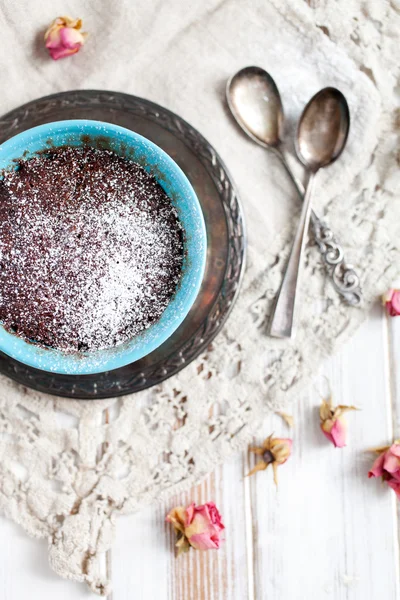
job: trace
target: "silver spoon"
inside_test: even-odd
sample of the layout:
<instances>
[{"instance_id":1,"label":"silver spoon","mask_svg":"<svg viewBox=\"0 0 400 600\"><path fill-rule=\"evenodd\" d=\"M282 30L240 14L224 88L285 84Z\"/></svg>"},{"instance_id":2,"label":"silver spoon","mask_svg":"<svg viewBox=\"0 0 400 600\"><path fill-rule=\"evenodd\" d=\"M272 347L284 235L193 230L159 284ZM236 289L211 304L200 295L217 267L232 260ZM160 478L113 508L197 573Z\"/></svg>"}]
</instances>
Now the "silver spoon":
<instances>
[{"instance_id":1,"label":"silver spoon","mask_svg":"<svg viewBox=\"0 0 400 600\"><path fill-rule=\"evenodd\" d=\"M284 115L282 103L278 89L272 77L262 68L252 66L240 70L228 81L226 94L228 104L233 115L237 122L247 135L260 145L271 150L279 157L295 185L301 198L304 194L304 187L291 171L282 147L282 141L284 125ZM349 304L356 305L361 302L361 291L359 287L359 279L352 266L345 263L343 250L335 238L333 232L320 221L312 210L311 217L315 238L335 288Z\"/></svg>"},{"instance_id":2,"label":"silver spoon","mask_svg":"<svg viewBox=\"0 0 400 600\"><path fill-rule=\"evenodd\" d=\"M270 325L270 335L277 337L290 337L292 332L293 319L297 285L302 255L309 223L311 208L311 199L315 176L320 169L328 166L335 162L344 149L348 135L350 123L350 115L346 99L340 91L334 88L328 87L315 94L306 106L300 119L296 139L296 151L299 158L308 170L310 174L297 229L286 270L277 299Z\"/></svg>"}]
</instances>

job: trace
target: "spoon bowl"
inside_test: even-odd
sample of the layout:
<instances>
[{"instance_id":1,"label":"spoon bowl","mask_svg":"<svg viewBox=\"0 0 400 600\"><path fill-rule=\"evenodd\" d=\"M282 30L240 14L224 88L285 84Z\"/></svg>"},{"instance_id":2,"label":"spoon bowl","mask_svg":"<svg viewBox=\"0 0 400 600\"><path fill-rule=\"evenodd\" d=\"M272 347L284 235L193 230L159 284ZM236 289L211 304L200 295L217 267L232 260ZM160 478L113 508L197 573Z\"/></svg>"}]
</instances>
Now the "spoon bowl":
<instances>
[{"instance_id":1,"label":"spoon bowl","mask_svg":"<svg viewBox=\"0 0 400 600\"><path fill-rule=\"evenodd\" d=\"M325 88L312 97L306 106L301 116L297 133L296 148L299 158L308 169L310 175L296 232L288 263L276 303L270 325L270 335L277 337L291 337L292 331L297 287L305 241L307 233L311 211L311 198L315 176L319 169L326 167L334 162L341 155L346 143L350 125L350 116L346 99L340 91L334 88Z\"/></svg>"},{"instance_id":2,"label":"spoon bowl","mask_svg":"<svg viewBox=\"0 0 400 600\"><path fill-rule=\"evenodd\" d=\"M240 70L228 81L226 93L228 105L236 121L249 137L261 145L268 148L279 146L281 140L284 120L283 106L278 89L273 79L264 69L251 65Z\"/></svg>"},{"instance_id":3,"label":"spoon bowl","mask_svg":"<svg viewBox=\"0 0 400 600\"><path fill-rule=\"evenodd\" d=\"M304 109L298 126L296 142L296 150L298 157L305 166L313 172L334 162L341 155L347 140L350 123L350 116L347 102L343 94L335 88L328 87L315 94Z\"/></svg>"},{"instance_id":4,"label":"spoon bowl","mask_svg":"<svg viewBox=\"0 0 400 600\"><path fill-rule=\"evenodd\" d=\"M254 141L261 146L273 152L280 160L294 184L302 201L304 196L304 186L292 170L282 143L284 126L284 111L279 91L272 77L263 69L254 65L240 69L227 83L226 93L227 103L234 118L243 131ZM349 115L347 104L342 94L332 88L327 88L317 94L309 105L301 121L296 146L297 154L310 173L315 172L317 165L325 166L338 157L346 141L348 129ZM337 239L327 225L320 221L317 215L311 209L311 218L318 247L327 268L328 274L337 292L351 305L359 305L361 300L361 291L359 287L359 277L351 266L345 262L344 254ZM335 269L332 269L330 246L325 244L328 239L334 240L339 259L335 264ZM313 127L318 124L318 136ZM281 332L281 337L287 333ZM291 325L287 331L291 332Z\"/></svg>"}]
</instances>

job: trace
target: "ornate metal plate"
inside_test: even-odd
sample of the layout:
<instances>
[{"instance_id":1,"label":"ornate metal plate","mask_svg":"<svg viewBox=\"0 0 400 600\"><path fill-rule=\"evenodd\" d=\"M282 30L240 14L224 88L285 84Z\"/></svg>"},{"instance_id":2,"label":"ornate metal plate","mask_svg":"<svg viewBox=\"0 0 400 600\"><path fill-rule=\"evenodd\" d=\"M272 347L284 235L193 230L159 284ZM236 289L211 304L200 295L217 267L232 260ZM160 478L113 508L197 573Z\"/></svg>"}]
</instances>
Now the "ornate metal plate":
<instances>
[{"instance_id":1,"label":"ornate metal plate","mask_svg":"<svg viewBox=\"0 0 400 600\"><path fill-rule=\"evenodd\" d=\"M140 133L160 146L178 163L193 185L201 204L206 224L208 241L207 264L201 291L192 309L184 322L171 338L155 351L143 359L122 368L94 375L70 376L49 373L26 366L0 352L0 372L25 385L46 393L82 399L99 399L132 393L157 384L176 373L201 353L219 331L227 318L238 292L244 265L245 245L243 217L235 187L220 157L200 133L178 116L160 106L143 99L125 94L92 90L66 92L45 97L15 109L0 119L0 143L24 130L43 123L67 119L87 118L115 123Z\"/></svg>"}]
</instances>

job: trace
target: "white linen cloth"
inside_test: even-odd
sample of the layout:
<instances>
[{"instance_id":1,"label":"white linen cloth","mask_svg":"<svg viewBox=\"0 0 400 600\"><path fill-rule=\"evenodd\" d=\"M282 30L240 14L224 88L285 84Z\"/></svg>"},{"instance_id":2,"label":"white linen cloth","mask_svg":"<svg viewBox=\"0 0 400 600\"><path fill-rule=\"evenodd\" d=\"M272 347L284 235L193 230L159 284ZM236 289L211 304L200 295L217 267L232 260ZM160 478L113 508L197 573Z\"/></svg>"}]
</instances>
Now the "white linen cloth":
<instances>
[{"instance_id":1,"label":"white linen cloth","mask_svg":"<svg viewBox=\"0 0 400 600\"><path fill-rule=\"evenodd\" d=\"M248 234L248 265L241 295L225 328L205 355L158 388L118 400L83 402L58 399L21 388L2 377L0 381L0 505L5 515L20 523L29 534L48 538L51 565L59 575L86 582L93 590L106 595L111 585L98 574L99 555L111 546L115 513L136 510L145 504L191 486L218 463L249 442L267 409L281 407L295 397L326 356L361 323L370 305L398 274L400 227L398 129L396 90L398 75L397 57L400 8L398 0L391 3L313 0L308 4L302 0L207 0L155 2L69 0L67 5L59 0L1 2L0 16L2 40L0 114L45 94L77 88L94 88L120 91L146 97L178 113L200 131L220 153L236 181L244 207ZM233 123L223 100L227 77L249 63L262 66L273 75L281 91L289 123L288 138L305 102L320 88L331 84L341 89L349 100L352 122L348 145L340 161L320 175L315 190L315 208L339 236L348 257L362 274L365 304L357 310L342 303L327 279L317 247L308 245L298 304L298 331L294 341L268 339L266 325L287 258L299 207L297 197L278 160L243 136ZM89 34L85 47L76 55L53 63L44 49L43 32L53 19L68 12L71 17L81 17ZM69 414L69 427L58 419L60 412Z\"/></svg>"}]
</instances>

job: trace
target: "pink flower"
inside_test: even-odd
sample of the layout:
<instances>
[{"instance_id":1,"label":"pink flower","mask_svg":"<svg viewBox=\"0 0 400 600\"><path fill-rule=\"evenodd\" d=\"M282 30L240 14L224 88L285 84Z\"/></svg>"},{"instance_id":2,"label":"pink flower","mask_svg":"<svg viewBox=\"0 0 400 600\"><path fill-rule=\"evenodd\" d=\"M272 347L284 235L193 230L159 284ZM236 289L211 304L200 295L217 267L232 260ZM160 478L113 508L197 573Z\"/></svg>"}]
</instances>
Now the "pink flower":
<instances>
[{"instance_id":1,"label":"pink flower","mask_svg":"<svg viewBox=\"0 0 400 600\"><path fill-rule=\"evenodd\" d=\"M382 302L386 307L387 313L391 316L396 316L400 315L400 290L390 288L382 297Z\"/></svg>"},{"instance_id":2,"label":"pink flower","mask_svg":"<svg viewBox=\"0 0 400 600\"><path fill-rule=\"evenodd\" d=\"M392 488L395 492L397 497L400 499L400 441L396 440L392 445L375 449L374 452L377 452L379 455L374 462L372 467L368 474L368 477L382 477L382 480L386 482L388 486Z\"/></svg>"},{"instance_id":3,"label":"pink flower","mask_svg":"<svg viewBox=\"0 0 400 600\"><path fill-rule=\"evenodd\" d=\"M221 532L224 528L220 515L214 503L210 502L196 507L194 502L187 508L186 513L185 534L191 546L199 550L218 549L221 541L220 536Z\"/></svg>"},{"instance_id":4,"label":"pink flower","mask_svg":"<svg viewBox=\"0 0 400 600\"><path fill-rule=\"evenodd\" d=\"M331 397L327 400L323 399L320 408L320 419L321 423L320 426L323 433L328 440L336 447L340 448L346 446L347 424L343 415L346 411L357 410L357 408L353 406L348 406L340 405L336 407L333 407Z\"/></svg>"},{"instance_id":5,"label":"pink flower","mask_svg":"<svg viewBox=\"0 0 400 600\"><path fill-rule=\"evenodd\" d=\"M77 53L85 41L86 33L81 32L82 23L81 19L71 19L70 17L64 16L55 19L46 32L44 37L46 47L48 50L51 57L55 60Z\"/></svg>"},{"instance_id":6,"label":"pink flower","mask_svg":"<svg viewBox=\"0 0 400 600\"><path fill-rule=\"evenodd\" d=\"M176 507L170 511L165 520L172 524L177 534L177 541L178 555L192 547L199 550L219 549L221 541L221 533L225 528L222 522L220 514L217 508L212 501L203 505L196 506L194 502L187 507Z\"/></svg>"}]
</instances>

